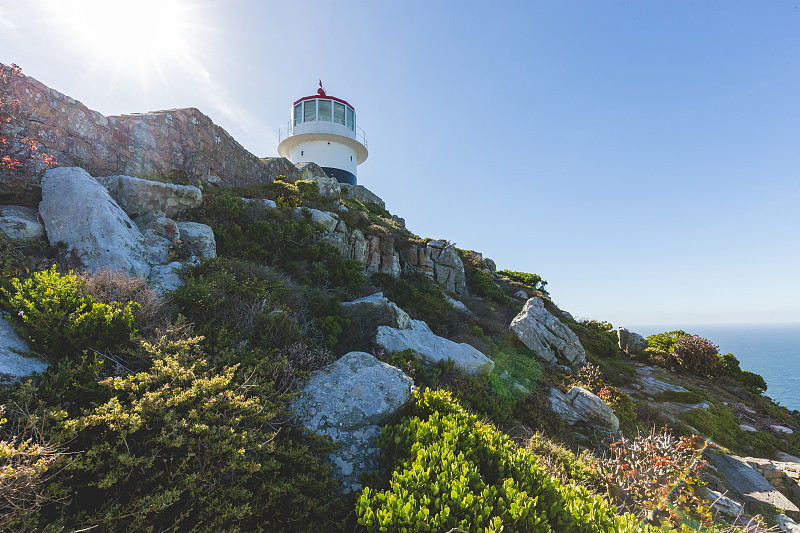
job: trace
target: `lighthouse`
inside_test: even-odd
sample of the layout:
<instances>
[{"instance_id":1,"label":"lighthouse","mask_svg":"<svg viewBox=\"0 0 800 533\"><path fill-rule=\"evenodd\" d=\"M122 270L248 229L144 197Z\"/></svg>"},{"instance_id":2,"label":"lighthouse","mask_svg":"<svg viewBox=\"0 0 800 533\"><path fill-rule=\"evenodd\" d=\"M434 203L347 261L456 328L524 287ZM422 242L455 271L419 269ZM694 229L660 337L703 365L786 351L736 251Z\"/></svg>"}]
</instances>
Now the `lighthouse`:
<instances>
[{"instance_id":1,"label":"lighthouse","mask_svg":"<svg viewBox=\"0 0 800 533\"><path fill-rule=\"evenodd\" d=\"M368 153L366 137L362 129L357 126L355 108L345 100L327 95L320 80L320 86L316 95L303 97L293 103L290 113L290 121L280 127L278 153L293 163L312 162L321 166L328 176L336 178L340 183L357 185L357 166L367 159Z\"/></svg>"}]
</instances>

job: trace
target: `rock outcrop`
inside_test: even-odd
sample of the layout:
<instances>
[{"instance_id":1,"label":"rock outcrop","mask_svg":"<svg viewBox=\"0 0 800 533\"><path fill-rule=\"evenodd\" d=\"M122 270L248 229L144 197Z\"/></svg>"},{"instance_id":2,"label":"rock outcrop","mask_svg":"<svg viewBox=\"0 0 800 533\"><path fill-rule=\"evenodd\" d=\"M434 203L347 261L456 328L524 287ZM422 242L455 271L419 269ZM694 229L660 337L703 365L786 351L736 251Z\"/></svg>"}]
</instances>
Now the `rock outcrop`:
<instances>
[{"instance_id":1,"label":"rock outcrop","mask_svg":"<svg viewBox=\"0 0 800 533\"><path fill-rule=\"evenodd\" d=\"M426 275L439 284L447 291L459 294L466 294L467 290L466 283L466 277L463 263L455 246L444 240L432 240L423 246L413 242L407 243L403 249L403 257L413 269Z\"/></svg>"},{"instance_id":2,"label":"rock outcrop","mask_svg":"<svg viewBox=\"0 0 800 533\"><path fill-rule=\"evenodd\" d=\"M795 515L800 512L797 506L793 503L783 494L770 484L768 480L748 464L747 459L733 455L728 455L716 453L711 453L707 457L720 474L732 487L736 494L728 495L741 499L746 503L764 504L775 507L782 511L791 513Z\"/></svg>"},{"instance_id":3,"label":"rock outcrop","mask_svg":"<svg viewBox=\"0 0 800 533\"><path fill-rule=\"evenodd\" d=\"M530 349L535 352L540 359L550 364L556 364L562 360L573 366L580 366L586 363L585 351L576 334L565 325L557 318L545 309L543 299L535 297L527 301L522 311L512 320L510 328L523 343Z\"/></svg>"},{"instance_id":4,"label":"rock outcrop","mask_svg":"<svg viewBox=\"0 0 800 533\"><path fill-rule=\"evenodd\" d=\"M0 384L5 385L19 380L36 372L43 372L49 365L42 360L35 357L29 357L21 355L16 352L24 352L30 349L27 345L16 333L8 322L0 315Z\"/></svg>"},{"instance_id":5,"label":"rock outcrop","mask_svg":"<svg viewBox=\"0 0 800 533\"><path fill-rule=\"evenodd\" d=\"M125 174L135 176L161 175L166 176L173 172L199 177L206 183L237 185L245 185L270 182L280 174L290 181L298 179L300 174L296 167L284 158L260 159L248 151L206 115L194 108L178 109L138 114L107 117L28 76L19 76L12 79L12 98L19 99L26 110L30 111L30 136L40 144L42 151L54 156L59 165L91 168L94 175Z\"/></svg>"},{"instance_id":6,"label":"rock outcrop","mask_svg":"<svg viewBox=\"0 0 800 533\"><path fill-rule=\"evenodd\" d=\"M349 302L342 302L342 306L344 313L351 317L368 316L375 318L381 322L381 325L385 325L397 329L411 329L411 320L408 314L397 306L394 302L389 301L380 291L372 295Z\"/></svg>"},{"instance_id":7,"label":"rock outcrop","mask_svg":"<svg viewBox=\"0 0 800 533\"><path fill-rule=\"evenodd\" d=\"M341 443L341 447L329 456L334 475L341 483L342 492L349 493L362 489L359 479L361 472L378 470L380 453L376 443L380 432L380 425L385 423L400 409L411 400L414 387L412 379L396 368L380 361L371 355L363 352L351 352L311 376L299 395L292 403L298 419L305 427L331 437L334 442Z\"/></svg>"},{"instance_id":8,"label":"rock outcrop","mask_svg":"<svg viewBox=\"0 0 800 533\"><path fill-rule=\"evenodd\" d=\"M44 229L38 218L38 211L32 208L4 205L0 207L0 233L11 239L38 239L44 237Z\"/></svg>"},{"instance_id":9,"label":"rock outcrop","mask_svg":"<svg viewBox=\"0 0 800 533\"><path fill-rule=\"evenodd\" d=\"M411 320L411 329L398 329L385 326L379 326L375 340L376 344L388 352L400 352L411 349L423 361L429 364L435 364L448 359L452 359L457 367L468 373L490 373L494 366L494 362L477 349L465 343L457 343L434 334L424 321Z\"/></svg>"},{"instance_id":10,"label":"rock outcrop","mask_svg":"<svg viewBox=\"0 0 800 533\"><path fill-rule=\"evenodd\" d=\"M597 396L585 388L578 386L573 386L566 395L555 388L550 388L549 403L554 412L571 425L582 423L588 424L602 431L615 432L619 429L619 421L610 406Z\"/></svg>"},{"instance_id":11,"label":"rock outcrop","mask_svg":"<svg viewBox=\"0 0 800 533\"><path fill-rule=\"evenodd\" d=\"M373 203L379 206L383 209L386 209L385 202L377 195L362 185L340 184L341 190L346 192L350 197L364 204Z\"/></svg>"},{"instance_id":12,"label":"rock outcrop","mask_svg":"<svg viewBox=\"0 0 800 533\"><path fill-rule=\"evenodd\" d=\"M124 270L145 277L149 275L150 267L145 260L145 249L141 232L129 217L110 196L106 188L80 167L61 167L47 170L42 181L42 200L39 210L51 245L62 242L77 261L90 270L105 268Z\"/></svg>"},{"instance_id":13,"label":"rock outcrop","mask_svg":"<svg viewBox=\"0 0 800 533\"><path fill-rule=\"evenodd\" d=\"M619 327L617 331L620 349L630 355L637 355L643 352L647 346L647 342L645 338L638 334L623 327Z\"/></svg>"},{"instance_id":14,"label":"rock outcrop","mask_svg":"<svg viewBox=\"0 0 800 533\"><path fill-rule=\"evenodd\" d=\"M216 256L216 243L214 234L212 229L208 225L193 222L181 221L176 223L181 240L192 253L196 257L212 258Z\"/></svg>"},{"instance_id":15,"label":"rock outcrop","mask_svg":"<svg viewBox=\"0 0 800 533\"><path fill-rule=\"evenodd\" d=\"M189 209L199 206L202 200L202 193L199 188L192 186L178 185L136 178L129 176L120 175L95 178L108 189L110 195L133 220L142 217L148 218L154 213L171 218Z\"/></svg>"}]
</instances>

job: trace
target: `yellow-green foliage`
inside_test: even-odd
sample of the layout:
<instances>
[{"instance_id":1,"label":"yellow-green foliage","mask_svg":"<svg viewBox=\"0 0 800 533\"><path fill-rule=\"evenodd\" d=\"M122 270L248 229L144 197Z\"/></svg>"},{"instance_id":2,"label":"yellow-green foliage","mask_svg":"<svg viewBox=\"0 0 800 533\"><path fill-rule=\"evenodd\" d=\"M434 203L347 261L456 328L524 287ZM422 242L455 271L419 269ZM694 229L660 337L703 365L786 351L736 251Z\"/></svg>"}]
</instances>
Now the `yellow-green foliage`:
<instances>
[{"instance_id":1,"label":"yellow-green foliage","mask_svg":"<svg viewBox=\"0 0 800 533\"><path fill-rule=\"evenodd\" d=\"M31 344L35 351L54 359L72 356L76 353L88 348L103 350L127 341L134 330L134 311L139 305L131 302L106 304L97 302L90 296L80 294L77 276L71 272L61 275L54 266L49 270L35 273L26 280L13 279L11 291L2 291L13 322Z\"/></svg>"},{"instance_id":2,"label":"yellow-green foliage","mask_svg":"<svg viewBox=\"0 0 800 533\"><path fill-rule=\"evenodd\" d=\"M312 442L286 423L285 400L266 382L251 379L245 387L235 368L215 368L208 363L197 338L163 338L153 344L142 342L153 363L148 370L102 381L97 400L78 417L68 417L53 410L49 418L61 420L60 429L52 431L74 452L58 465L59 470L51 479L48 491L54 498L38 512L38 530L48 527L54 530L94 528L104 531L297 531L320 530L332 526L337 506L331 494L333 483L326 468L317 462Z\"/></svg>"},{"instance_id":3,"label":"yellow-green foliage","mask_svg":"<svg viewBox=\"0 0 800 533\"><path fill-rule=\"evenodd\" d=\"M537 274L506 270L497 271L498 274L523 285L531 292L539 291L547 294L545 287L548 283Z\"/></svg>"},{"instance_id":4,"label":"yellow-green foliage","mask_svg":"<svg viewBox=\"0 0 800 533\"><path fill-rule=\"evenodd\" d=\"M392 474L388 489L366 488L357 501L358 521L370 531L444 531L456 527L471 532L528 531L589 532L627 531L631 517L617 517L614 508L582 487L560 484L540 467L529 453L520 449L505 435L462 410L447 392L426 390L416 393L415 413L403 422L385 429L379 441Z\"/></svg>"}]
</instances>

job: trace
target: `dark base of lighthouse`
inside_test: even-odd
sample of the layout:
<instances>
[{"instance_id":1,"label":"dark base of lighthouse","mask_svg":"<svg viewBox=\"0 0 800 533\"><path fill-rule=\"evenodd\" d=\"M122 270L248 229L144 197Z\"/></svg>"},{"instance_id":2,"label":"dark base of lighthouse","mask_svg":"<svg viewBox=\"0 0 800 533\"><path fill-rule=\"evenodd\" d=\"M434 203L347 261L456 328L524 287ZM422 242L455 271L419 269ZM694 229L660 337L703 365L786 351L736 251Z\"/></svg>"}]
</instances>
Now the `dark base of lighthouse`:
<instances>
[{"instance_id":1,"label":"dark base of lighthouse","mask_svg":"<svg viewBox=\"0 0 800 533\"><path fill-rule=\"evenodd\" d=\"M339 183L354 185L358 184L357 183L356 176L350 172L340 169L329 167L322 167L322 168L328 176L336 178Z\"/></svg>"}]
</instances>

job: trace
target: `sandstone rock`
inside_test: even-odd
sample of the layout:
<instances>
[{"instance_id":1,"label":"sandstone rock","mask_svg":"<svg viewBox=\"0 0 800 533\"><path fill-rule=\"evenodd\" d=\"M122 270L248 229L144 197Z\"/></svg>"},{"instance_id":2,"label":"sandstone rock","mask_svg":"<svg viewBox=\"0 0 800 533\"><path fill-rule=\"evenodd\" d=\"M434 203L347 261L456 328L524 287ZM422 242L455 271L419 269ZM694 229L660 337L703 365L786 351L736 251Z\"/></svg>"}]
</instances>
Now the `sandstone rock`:
<instances>
[{"instance_id":1,"label":"sandstone rock","mask_svg":"<svg viewBox=\"0 0 800 533\"><path fill-rule=\"evenodd\" d=\"M545 309L543 300L535 297L527 301L522 311L512 320L510 328L527 347L536 353L539 358L548 363L555 364L561 359L566 360L572 367L586 364L585 352L576 334Z\"/></svg>"},{"instance_id":2,"label":"sandstone rock","mask_svg":"<svg viewBox=\"0 0 800 533\"><path fill-rule=\"evenodd\" d=\"M40 205L40 211L51 246L63 241L67 248L84 267L90 270L105 268L124 270L143 277L149 274L150 268L145 261L145 252L142 235L138 228L110 196L107 190L84 170L77 167L59 167L47 170L42 181L42 201Z\"/></svg>"},{"instance_id":3,"label":"sandstone rock","mask_svg":"<svg viewBox=\"0 0 800 533\"><path fill-rule=\"evenodd\" d=\"M570 425L574 425L578 423L587 423L605 431L616 432L619 428L619 422L612 409L601 399L583 387L573 386L566 395L554 387L550 389L549 403L554 412L555 412Z\"/></svg>"},{"instance_id":4,"label":"sandstone rock","mask_svg":"<svg viewBox=\"0 0 800 533\"><path fill-rule=\"evenodd\" d=\"M761 475L754 469L741 457L716 453L709 453L707 457L722 477L726 479L736 494L731 494L732 498L740 496L745 502L771 505L783 511L795 513L800 512L796 505L790 501L778 491Z\"/></svg>"},{"instance_id":5,"label":"sandstone rock","mask_svg":"<svg viewBox=\"0 0 800 533\"><path fill-rule=\"evenodd\" d=\"M38 209L16 206L4 206L0 205L0 233L4 233L9 239L19 239L23 240L34 239L38 239L44 237L44 229L38 218Z\"/></svg>"},{"instance_id":6,"label":"sandstone rock","mask_svg":"<svg viewBox=\"0 0 800 533\"><path fill-rule=\"evenodd\" d=\"M42 360L35 357L28 357L20 355L15 351L23 352L29 350L28 346L16 333L9 323L0 315L0 383L5 384L12 383L35 372L42 373L49 365Z\"/></svg>"},{"instance_id":7,"label":"sandstone rock","mask_svg":"<svg viewBox=\"0 0 800 533\"><path fill-rule=\"evenodd\" d=\"M346 192L350 197L364 204L373 203L379 206L383 209L386 209L385 202L379 197L371 191L362 185L340 184L341 190Z\"/></svg>"},{"instance_id":8,"label":"sandstone rock","mask_svg":"<svg viewBox=\"0 0 800 533\"><path fill-rule=\"evenodd\" d=\"M378 470L380 453L376 443L380 430L379 425L383 424L412 398L413 380L398 369L380 361L367 353L351 352L314 374L291 405L296 412L298 420L307 428L329 436L343 446L327 457L333 466L333 474L342 484L342 492L349 493L362 489L358 479L362 471Z\"/></svg>"},{"instance_id":9,"label":"sandstone rock","mask_svg":"<svg viewBox=\"0 0 800 533\"><path fill-rule=\"evenodd\" d=\"M172 219L168 218L165 216L156 216L150 220L138 219L134 221L143 233L143 234L150 230L155 234L168 240L173 243L180 238L180 233L176 222Z\"/></svg>"},{"instance_id":10,"label":"sandstone rock","mask_svg":"<svg viewBox=\"0 0 800 533\"><path fill-rule=\"evenodd\" d=\"M617 333L618 333L619 345L620 349L631 355L636 355L642 353L647 346L647 342L645 338L640 335L625 328L619 326Z\"/></svg>"},{"instance_id":11,"label":"sandstone rock","mask_svg":"<svg viewBox=\"0 0 800 533\"><path fill-rule=\"evenodd\" d=\"M191 208L199 206L202 201L202 193L199 188L192 186L178 185L136 178L130 176L120 175L114 176L99 177L95 179L108 189L109 193L126 213L132 218L145 217L154 212L160 212L161 216L172 217Z\"/></svg>"},{"instance_id":12,"label":"sandstone rock","mask_svg":"<svg viewBox=\"0 0 800 533\"><path fill-rule=\"evenodd\" d=\"M210 258L216 257L216 244L213 231L209 226L198 223L181 221L177 223L181 240L195 256Z\"/></svg>"},{"instance_id":13,"label":"sandstone rock","mask_svg":"<svg viewBox=\"0 0 800 533\"><path fill-rule=\"evenodd\" d=\"M431 365L451 358L456 366L468 373L490 373L494 365L493 361L477 349L467 344L454 342L436 335L432 332L425 322L417 320L411 320L411 329L400 330L386 326L379 326L375 341L378 345L388 352L400 352L410 349L414 350L419 358Z\"/></svg>"},{"instance_id":14,"label":"sandstone rock","mask_svg":"<svg viewBox=\"0 0 800 533\"><path fill-rule=\"evenodd\" d=\"M164 294L175 290L185 284L180 274L180 270L184 264L180 262L174 262L164 265L154 265L150 271L149 280L160 294Z\"/></svg>"},{"instance_id":15,"label":"sandstone rock","mask_svg":"<svg viewBox=\"0 0 800 533\"><path fill-rule=\"evenodd\" d=\"M721 493L710 489L706 489L707 494L707 498L712 504L712 508L729 516L740 516L744 506Z\"/></svg>"},{"instance_id":16,"label":"sandstone rock","mask_svg":"<svg viewBox=\"0 0 800 533\"><path fill-rule=\"evenodd\" d=\"M407 243L404 248L404 255L409 264L415 270L425 274L439 284L447 291L461 295L467 293L466 280L463 263L455 247L444 240L431 240L424 246L413 243Z\"/></svg>"},{"instance_id":17,"label":"sandstone rock","mask_svg":"<svg viewBox=\"0 0 800 533\"><path fill-rule=\"evenodd\" d=\"M397 306L394 302L391 302L379 292L372 295L349 302L342 302L342 306L344 313L351 316L368 314L374 316L386 316L388 320L383 325L398 329L411 329L411 320L408 314Z\"/></svg>"}]
</instances>

